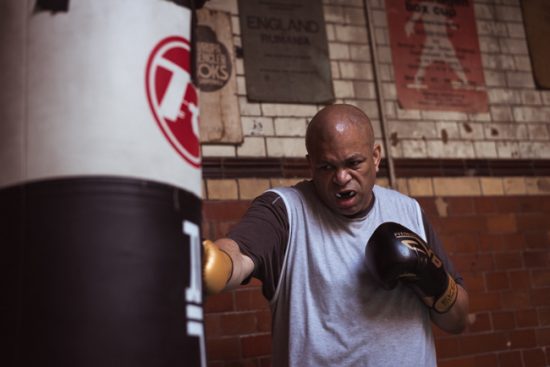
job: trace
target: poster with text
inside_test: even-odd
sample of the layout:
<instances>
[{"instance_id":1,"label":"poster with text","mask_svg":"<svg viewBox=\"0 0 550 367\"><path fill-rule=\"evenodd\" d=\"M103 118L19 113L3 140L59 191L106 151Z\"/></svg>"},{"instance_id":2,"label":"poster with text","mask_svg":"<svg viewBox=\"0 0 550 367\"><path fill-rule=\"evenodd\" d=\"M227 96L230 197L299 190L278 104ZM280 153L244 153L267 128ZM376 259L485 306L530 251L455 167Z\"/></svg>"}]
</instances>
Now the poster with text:
<instances>
[{"instance_id":1,"label":"poster with text","mask_svg":"<svg viewBox=\"0 0 550 367\"><path fill-rule=\"evenodd\" d=\"M247 97L250 101L282 103L326 103L335 100L332 85L332 78L322 0L238 0L239 16L243 50Z\"/></svg>"},{"instance_id":2,"label":"poster with text","mask_svg":"<svg viewBox=\"0 0 550 367\"><path fill-rule=\"evenodd\" d=\"M487 112L488 104L475 20L473 2L469 0L386 0L386 7L397 94L400 107L406 109L453 111L472 113Z\"/></svg>"}]
</instances>

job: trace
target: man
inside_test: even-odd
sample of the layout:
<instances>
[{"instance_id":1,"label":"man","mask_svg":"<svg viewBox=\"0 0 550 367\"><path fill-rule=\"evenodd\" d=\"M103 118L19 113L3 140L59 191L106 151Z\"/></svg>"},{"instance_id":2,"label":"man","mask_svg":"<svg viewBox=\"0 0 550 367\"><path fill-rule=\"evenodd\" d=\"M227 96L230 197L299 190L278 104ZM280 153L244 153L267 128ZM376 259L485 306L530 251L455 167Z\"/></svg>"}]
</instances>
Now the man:
<instances>
[{"instance_id":1,"label":"man","mask_svg":"<svg viewBox=\"0 0 550 367\"><path fill-rule=\"evenodd\" d=\"M374 134L368 117L354 106L338 104L325 107L310 122L306 135L307 158L312 172L312 180L302 182L293 187L270 190L256 199L239 224L224 238L205 245L205 284L213 290L236 287L253 275L263 281L263 294L270 301L273 319L273 366L436 366L436 359L430 320L444 330L457 334L465 328L468 306L468 296L433 231L416 201L399 193L374 185L381 157L381 147L374 143ZM441 309L436 309L434 298L430 302L414 293L426 283L440 282L418 273L412 279L425 279L401 281L391 290L385 289L378 281L377 269L368 269L365 260L365 246L379 225L386 222L398 222L425 239L431 248L424 253L435 253L435 257L426 258L431 270L443 272L446 283L434 285L445 290L443 294L428 295L448 301ZM395 249L385 238L368 248ZM396 275L395 280L411 275L406 270ZM407 246L397 249L398 253L410 252Z\"/></svg>"}]
</instances>

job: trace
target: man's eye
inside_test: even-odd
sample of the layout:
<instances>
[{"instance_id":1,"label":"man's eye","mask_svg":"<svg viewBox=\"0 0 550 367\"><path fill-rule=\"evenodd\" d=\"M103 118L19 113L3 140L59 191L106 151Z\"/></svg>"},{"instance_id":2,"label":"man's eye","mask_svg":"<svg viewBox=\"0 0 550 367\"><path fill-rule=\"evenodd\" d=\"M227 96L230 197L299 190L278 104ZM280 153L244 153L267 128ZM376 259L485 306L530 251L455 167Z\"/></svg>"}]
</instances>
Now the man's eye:
<instances>
[{"instance_id":1,"label":"man's eye","mask_svg":"<svg viewBox=\"0 0 550 367\"><path fill-rule=\"evenodd\" d=\"M328 171L332 170L332 166L327 164L328 165L322 165L318 166L318 169L324 171Z\"/></svg>"}]
</instances>

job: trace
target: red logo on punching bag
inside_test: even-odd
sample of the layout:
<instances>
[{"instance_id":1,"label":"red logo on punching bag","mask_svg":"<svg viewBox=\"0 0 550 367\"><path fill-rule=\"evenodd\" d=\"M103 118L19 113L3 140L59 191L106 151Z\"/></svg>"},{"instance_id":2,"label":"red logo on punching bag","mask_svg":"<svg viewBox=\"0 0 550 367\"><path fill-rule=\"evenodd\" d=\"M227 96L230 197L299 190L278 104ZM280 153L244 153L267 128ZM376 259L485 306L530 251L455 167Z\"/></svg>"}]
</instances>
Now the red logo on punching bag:
<instances>
[{"instance_id":1,"label":"red logo on punching bag","mask_svg":"<svg viewBox=\"0 0 550 367\"><path fill-rule=\"evenodd\" d=\"M189 41L179 36L172 36L162 40L151 53L146 67L146 88L149 104L157 123L165 136L174 148L187 162L196 167L200 167L199 118L198 95L196 89L191 80L190 66L191 58Z\"/></svg>"}]
</instances>

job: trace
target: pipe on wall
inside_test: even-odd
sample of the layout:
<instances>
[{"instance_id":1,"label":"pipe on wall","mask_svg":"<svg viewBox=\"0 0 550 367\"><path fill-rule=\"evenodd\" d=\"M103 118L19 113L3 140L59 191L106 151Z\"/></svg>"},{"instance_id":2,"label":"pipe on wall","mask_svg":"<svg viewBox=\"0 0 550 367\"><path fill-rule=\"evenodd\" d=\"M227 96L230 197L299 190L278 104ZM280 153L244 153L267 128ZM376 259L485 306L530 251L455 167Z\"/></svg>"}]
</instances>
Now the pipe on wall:
<instances>
[{"instance_id":1,"label":"pipe on wall","mask_svg":"<svg viewBox=\"0 0 550 367\"><path fill-rule=\"evenodd\" d=\"M389 181L390 188L396 188L396 180L393 157L392 157L390 149L390 142L388 134L385 113L383 92L382 89L379 72L378 56L377 52L374 27L370 17L371 11L369 4L369 0L364 0L364 9L370 46L370 52L372 61L373 73L377 97L377 102L382 136L385 155L386 157Z\"/></svg>"}]
</instances>

